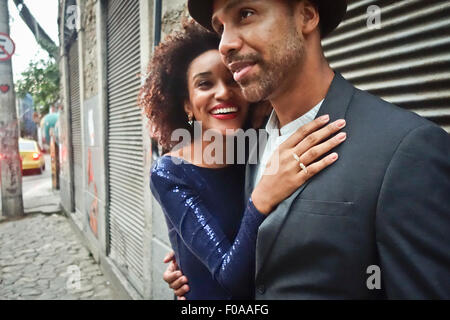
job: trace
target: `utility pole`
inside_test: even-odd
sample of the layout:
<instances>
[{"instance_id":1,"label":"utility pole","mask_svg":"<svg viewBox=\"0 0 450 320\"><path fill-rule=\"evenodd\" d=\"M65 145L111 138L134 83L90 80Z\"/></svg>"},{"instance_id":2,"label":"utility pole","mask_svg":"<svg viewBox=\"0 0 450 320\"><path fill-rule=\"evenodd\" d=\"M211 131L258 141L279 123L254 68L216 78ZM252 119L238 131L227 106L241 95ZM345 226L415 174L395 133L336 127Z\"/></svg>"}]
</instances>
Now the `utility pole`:
<instances>
[{"instance_id":1,"label":"utility pole","mask_svg":"<svg viewBox=\"0 0 450 320\"><path fill-rule=\"evenodd\" d=\"M15 91L14 87L11 56L14 52L14 44L10 39L8 0L0 0L0 169L0 173L2 204L2 215L8 218L24 216L22 192L22 182L21 161L18 146L19 131L15 103Z\"/></svg>"}]
</instances>

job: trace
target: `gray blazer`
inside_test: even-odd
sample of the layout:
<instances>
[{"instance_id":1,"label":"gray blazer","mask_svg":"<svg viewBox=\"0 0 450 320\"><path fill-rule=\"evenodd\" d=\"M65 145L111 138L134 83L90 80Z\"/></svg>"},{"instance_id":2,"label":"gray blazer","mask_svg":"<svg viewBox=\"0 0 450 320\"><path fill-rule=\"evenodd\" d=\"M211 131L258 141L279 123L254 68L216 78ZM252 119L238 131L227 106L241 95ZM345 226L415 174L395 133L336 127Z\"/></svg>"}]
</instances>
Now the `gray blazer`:
<instances>
[{"instance_id":1,"label":"gray blazer","mask_svg":"<svg viewBox=\"0 0 450 320\"><path fill-rule=\"evenodd\" d=\"M413 113L402 109L356 88L337 73L318 115L330 114L331 121L345 117L347 124L343 131L347 132L347 141L336 149L340 157L338 161L303 185L268 216L259 229L256 252L255 299L409 299L450 298L450 137L443 129ZM248 164L246 172L246 197L250 197L257 165ZM375 288L377 275L381 275L381 289ZM379 274L368 267L376 265L381 269ZM257 151L255 145L250 155Z\"/></svg>"}]
</instances>

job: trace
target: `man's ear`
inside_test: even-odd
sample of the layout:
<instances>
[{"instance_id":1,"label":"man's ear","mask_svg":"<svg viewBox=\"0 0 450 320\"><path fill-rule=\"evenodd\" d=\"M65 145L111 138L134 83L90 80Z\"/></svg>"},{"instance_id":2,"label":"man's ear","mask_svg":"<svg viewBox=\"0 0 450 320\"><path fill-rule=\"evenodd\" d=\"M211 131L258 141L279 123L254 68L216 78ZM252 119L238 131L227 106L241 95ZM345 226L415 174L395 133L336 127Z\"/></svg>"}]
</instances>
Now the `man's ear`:
<instances>
[{"instance_id":1,"label":"man's ear","mask_svg":"<svg viewBox=\"0 0 450 320\"><path fill-rule=\"evenodd\" d=\"M320 19L319 12L317 6L312 3L312 2L308 0L298 1L298 2L295 6L295 12L297 24L302 34L307 35L316 30L320 33L319 27Z\"/></svg>"}]
</instances>

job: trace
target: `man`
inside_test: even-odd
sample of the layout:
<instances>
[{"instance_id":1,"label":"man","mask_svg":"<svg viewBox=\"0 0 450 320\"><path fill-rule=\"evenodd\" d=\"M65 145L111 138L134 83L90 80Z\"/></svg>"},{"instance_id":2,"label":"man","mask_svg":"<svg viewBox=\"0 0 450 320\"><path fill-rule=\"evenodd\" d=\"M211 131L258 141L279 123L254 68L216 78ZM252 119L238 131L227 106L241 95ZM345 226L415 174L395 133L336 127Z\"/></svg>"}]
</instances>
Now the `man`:
<instances>
[{"instance_id":1,"label":"man","mask_svg":"<svg viewBox=\"0 0 450 320\"><path fill-rule=\"evenodd\" d=\"M331 121L342 118L346 120L347 141L336 150L339 155L338 162L312 179L276 208L259 228L256 252L255 299L419 299L450 298L450 142L450 137L445 131L427 120L353 87L341 75L330 68L323 54L321 40L339 24L346 11L346 1L304 0L189 0L188 5L191 16L203 26L220 34L222 38L219 49L224 62L230 69L247 99L251 101L269 99L275 109L266 126L270 135L261 162L257 165L247 165L246 180L246 196L250 195L253 187L260 177L266 162L277 146L302 125L321 115L330 114ZM164 276L179 296L183 294L185 279L179 277L172 264Z\"/></svg>"}]
</instances>

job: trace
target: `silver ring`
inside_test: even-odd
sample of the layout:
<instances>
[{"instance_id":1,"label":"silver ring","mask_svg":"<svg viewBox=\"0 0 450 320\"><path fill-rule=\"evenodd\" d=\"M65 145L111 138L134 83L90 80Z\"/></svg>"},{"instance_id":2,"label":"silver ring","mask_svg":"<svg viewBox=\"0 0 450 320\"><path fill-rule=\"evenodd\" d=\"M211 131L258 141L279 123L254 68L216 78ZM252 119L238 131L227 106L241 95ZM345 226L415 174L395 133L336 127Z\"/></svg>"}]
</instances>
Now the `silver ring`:
<instances>
[{"instance_id":1,"label":"silver ring","mask_svg":"<svg viewBox=\"0 0 450 320\"><path fill-rule=\"evenodd\" d=\"M308 174L308 171L306 167L303 163L300 162L300 167L301 167L303 171L305 171L306 174Z\"/></svg>"},{"instance_id":2,"label":"silver ring","mask_svg":"<svg viewBox=\"0 0 450 320\"><path fill-rule=\"evenodd\" d=\"M299 165L304 172L305 170L306 175L308 172L308 171L306 167L301 161L300 157L296 154L294 153L292 154L294 158L298 163L299 161Z\"/></svg>"}]
</instances>

